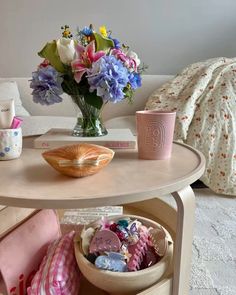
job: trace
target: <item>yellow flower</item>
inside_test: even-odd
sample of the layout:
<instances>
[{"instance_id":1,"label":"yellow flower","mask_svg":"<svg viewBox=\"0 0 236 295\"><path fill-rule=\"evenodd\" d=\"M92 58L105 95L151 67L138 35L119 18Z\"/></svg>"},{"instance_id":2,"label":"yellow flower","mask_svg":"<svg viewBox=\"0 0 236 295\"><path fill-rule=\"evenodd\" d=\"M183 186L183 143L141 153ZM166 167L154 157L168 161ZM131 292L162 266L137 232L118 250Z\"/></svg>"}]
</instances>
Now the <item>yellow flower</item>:
<instances>
[{"instance_id":1,"label":"yellow flower","mask_svg":"<svg viewBox=\"0 0 236 295\"><path fill-rule=\"evenodd\" d=\"M100 32L103 37L107 37L108 35L107 36L107 31L105 26L101 26L99 29Z\"/></svg>"}]
</instances>

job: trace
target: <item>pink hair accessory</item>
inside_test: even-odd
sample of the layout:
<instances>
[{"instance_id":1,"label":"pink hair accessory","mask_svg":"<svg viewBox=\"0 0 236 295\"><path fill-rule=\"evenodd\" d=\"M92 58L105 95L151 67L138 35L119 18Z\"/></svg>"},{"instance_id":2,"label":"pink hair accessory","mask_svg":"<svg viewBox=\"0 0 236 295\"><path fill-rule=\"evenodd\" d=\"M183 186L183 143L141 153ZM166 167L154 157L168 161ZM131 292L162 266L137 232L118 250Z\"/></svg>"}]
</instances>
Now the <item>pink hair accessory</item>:
<instances>
[{"instance_id":1,"label":"pink hair accessory","mask_svg":"<svg viewBox=\"0 0 236 295\"><path fill-rule=\"evenodd\" d=\"M21 118L15 117L14 116L10 129L15 129L20 128L21 125L23 120Z\"/></svg>"},{"instance_id":2,"label":"pink hair accessory","mask_svg":"<svg viewBox=\"0 0 236 295\"><path fill-rule=\"evenodd\" d=\"M151 229L149 231L151 243L152 243L155 250L157 254L161 257L162 257L165 255L168 248L168 239L167 235L162 226L159 226L159 228Z\"/></svg>"},{"instance_id":3,"label":"pink hair accessory","mask_svg":"<svg viewBox=\"0 0 236 295\"><path fill-rule=\"evenodd\" d=\"M142 226L140 228L140 235L139 239L137 243L133 245L129 245L128 247L128 251L131 255L131 256L127 264L128 270L131 271L135 271L139 270L144 257L145 256L147 251L148 245L149 234L147 228L146 228Z\"/></svg>"},{"instance_id":4,"label":"pink hair accessory","mask_svg":"<svg viewBox=\"0 0 236 295\"><path fill-rule=\"evenodd\" d=\"M107 251L113 251L117 252L120 250L121 244L121 243L117 235L113 232L109 230L105 229L103 230L97 231L93 237L90 245L89 252L92 253Z\"/></svg>"}]
</instances>

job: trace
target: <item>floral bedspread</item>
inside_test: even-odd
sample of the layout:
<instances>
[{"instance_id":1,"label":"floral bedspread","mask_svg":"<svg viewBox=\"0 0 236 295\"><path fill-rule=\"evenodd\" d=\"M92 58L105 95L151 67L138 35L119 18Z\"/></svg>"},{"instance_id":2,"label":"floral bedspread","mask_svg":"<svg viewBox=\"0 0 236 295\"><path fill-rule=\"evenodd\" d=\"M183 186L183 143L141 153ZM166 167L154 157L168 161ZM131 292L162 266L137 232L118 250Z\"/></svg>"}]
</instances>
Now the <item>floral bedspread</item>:
<instances>
[{"instance_id":1,"label":"floral bedspread","mask_svg":"<svg viewBox=\"0 0 236 295\"><path fill-rule=\"evenodd\" d=\"M206 169L204 174L201 179L205 184L217 193L231 195L236 195L236 58L216 58L193 64L184 69L181 73L158 89L150 96L146 105L146 109L167 110L175 110L177 113L175 133L175 139L183 141L201 151L206 156Z\"/></svg>"}]
</instances>

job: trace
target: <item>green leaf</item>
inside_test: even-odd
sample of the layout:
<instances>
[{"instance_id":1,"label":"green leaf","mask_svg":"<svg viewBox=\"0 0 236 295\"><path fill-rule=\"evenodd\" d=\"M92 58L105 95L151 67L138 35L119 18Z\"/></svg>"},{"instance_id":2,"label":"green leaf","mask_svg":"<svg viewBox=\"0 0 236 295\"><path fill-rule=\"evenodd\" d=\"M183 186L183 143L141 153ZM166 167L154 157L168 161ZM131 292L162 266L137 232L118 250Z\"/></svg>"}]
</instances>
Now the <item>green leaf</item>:
<instances>
[{"instance_id":1,"label":"green leaf","mask_svg":"<svg viewBox=\"0 0 236 295\"><path fill-rule=\"evenodd\" d=\"M131 104L133 103L133 94L134 92L130 86L126 87L125 87L123 91L125 95L125 99L127 99L128 103Z\"/></svg>"},{"instance_id":2,"label":"green leaf","mask_svg":"<svg viewBox=\"0 0 236 295\"><path fill-rule=\"evenodd\" d=\"M113 40L104 37L99 34L94 32L93 34L96 42L96 51L104 50L114 47L114 43Z\"/></svg>"},{"instance_id":3,"label":"green leaf","mask_svg":"<svg viewBox=\"0 0 236 295\"><path fill-rule=\"evenodd\" d=\"M79 85L74 79L73 74L70 72L68 72L61 77L63 77L63 81L61 85L64 92L71 96L76 95L82 94L80 92ZM67 68L67 66L66 65L65 68L65 72Z\"/></svg>"},{"instance_id":4,"label":"green leaf","mask_svg":"<svg viewBox=\"0 0 236 295\"><path fill-rule=\"evenodd\" d=\"M91 93L88 93L85 95L84 96L86 103L87 103L96 108L100 110L103 104L103 99L95 94L95 92Z\"/></svg>"},{"instance_id":5,"label":"green leaf","mask_svg":"<svg viewBox=\"0 0 236 295\"><path fill-rule=\"evenodd\" d=\"M60 60L59 53L58 55L56 40L53 40L55 41L46 44L43 49L39 52L38 53L39 56L48 60L53 67L59 72L64 72L65 70L63 64Z\"/></svg>"}]
</instances>

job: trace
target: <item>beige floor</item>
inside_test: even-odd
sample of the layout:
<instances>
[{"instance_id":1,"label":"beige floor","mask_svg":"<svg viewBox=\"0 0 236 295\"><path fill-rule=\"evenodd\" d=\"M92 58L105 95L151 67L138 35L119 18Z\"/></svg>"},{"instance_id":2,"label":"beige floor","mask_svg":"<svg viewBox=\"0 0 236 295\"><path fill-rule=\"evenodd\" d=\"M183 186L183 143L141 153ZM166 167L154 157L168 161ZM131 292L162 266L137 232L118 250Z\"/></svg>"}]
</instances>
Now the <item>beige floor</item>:
<instances>
[{"instance_id":1,"label":"beige floor","mask_svg":"<svg viewBox=\"0 0 236 295\"><path fill-rule=\"evenodd\" d=\"M194 234L193 249L192 268L190 284L191 288L190 295L236 295L236 282L235 278L236 270L236 197L229 197L221 195L217 195L209 189L194 189L196 197L196 210ZM168 201L172 202L171 197Z\"/></svg>"},{"instance_id":2,"label":"beige floor","mask_svg":"<svg viewBox=\"0 0 236 295\"><path fill-rule=\"evenodd\" d=\"M236 282L235 278L236 270L236 198L217 195L208 189L199 189L195 191L197 202L195 228L193 246L193 257L191 283L191 295L236 295Z\"/></svg>"}]
</instances>

